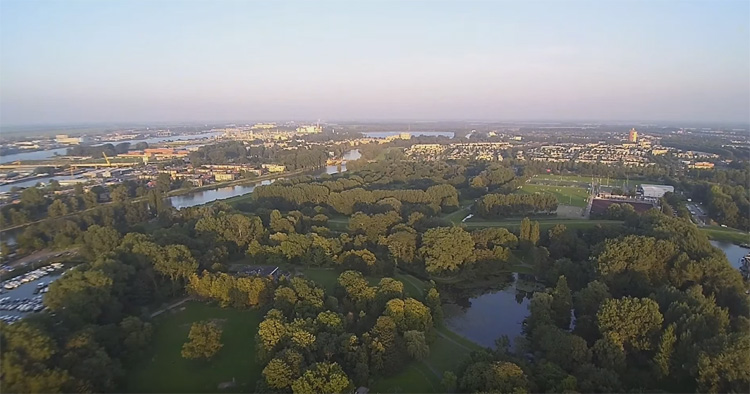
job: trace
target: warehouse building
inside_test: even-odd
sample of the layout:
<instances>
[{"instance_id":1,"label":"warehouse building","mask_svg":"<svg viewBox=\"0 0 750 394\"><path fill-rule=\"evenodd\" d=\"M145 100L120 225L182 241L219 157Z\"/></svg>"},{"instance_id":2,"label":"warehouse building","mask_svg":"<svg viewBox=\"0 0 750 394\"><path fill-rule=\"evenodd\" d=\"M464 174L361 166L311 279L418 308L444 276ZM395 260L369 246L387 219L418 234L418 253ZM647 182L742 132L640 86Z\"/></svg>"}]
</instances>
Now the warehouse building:
<instances>
[{"instance_id":1,"label":"warehouse building","mask_svg":"<svg viewBox=\"0 0 750 394\"><path fill-rule=\"evenodd\" d=\"M637 187L637 193L640 197L647 198L660 198L664 196L666 192L674 192L674 186L664 185L646 184L642 184Z\"/></svg>"}]
</instances>

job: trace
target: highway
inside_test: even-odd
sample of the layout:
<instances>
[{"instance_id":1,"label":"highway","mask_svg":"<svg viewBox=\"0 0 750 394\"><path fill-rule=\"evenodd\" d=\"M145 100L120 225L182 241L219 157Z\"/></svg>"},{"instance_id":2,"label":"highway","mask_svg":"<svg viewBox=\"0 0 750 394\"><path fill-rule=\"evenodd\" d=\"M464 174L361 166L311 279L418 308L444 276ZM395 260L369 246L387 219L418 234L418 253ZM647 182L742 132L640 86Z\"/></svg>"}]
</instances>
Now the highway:
<instances>
[{"instance_id":1,"label":"highway","mask_svg":"<svg viewBox=\"0 0 750 394\"><path fill-rule=\"evenodd\" d=\"M705 226L707 220L709 220L706 209L700 204L696 202L687 202L686 205L692 216L695 222L700 226Z\"/></svg>"}]
</instances>

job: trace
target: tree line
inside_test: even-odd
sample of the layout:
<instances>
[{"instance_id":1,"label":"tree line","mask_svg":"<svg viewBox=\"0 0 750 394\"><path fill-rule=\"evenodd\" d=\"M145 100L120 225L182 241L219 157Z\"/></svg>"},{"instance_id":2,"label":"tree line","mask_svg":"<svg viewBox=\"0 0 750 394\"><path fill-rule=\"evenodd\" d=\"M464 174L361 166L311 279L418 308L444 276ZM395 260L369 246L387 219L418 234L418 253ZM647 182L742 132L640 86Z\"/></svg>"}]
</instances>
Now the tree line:
<instances>
[{"instance_id":1,"label":"tree line","mask_svg":"<svg viewBox=\"0 0 750 394\"><path fill-rule=\"evenodd\" d=\"M549 214L557 210L558 204L557 198L553 195L549 193L534 193L532 194L487 194L477 200L473 208L473 213L482 218L498 218L511 216L528 215L536 214L540 213Z\"/></svg>"}]
</instances>

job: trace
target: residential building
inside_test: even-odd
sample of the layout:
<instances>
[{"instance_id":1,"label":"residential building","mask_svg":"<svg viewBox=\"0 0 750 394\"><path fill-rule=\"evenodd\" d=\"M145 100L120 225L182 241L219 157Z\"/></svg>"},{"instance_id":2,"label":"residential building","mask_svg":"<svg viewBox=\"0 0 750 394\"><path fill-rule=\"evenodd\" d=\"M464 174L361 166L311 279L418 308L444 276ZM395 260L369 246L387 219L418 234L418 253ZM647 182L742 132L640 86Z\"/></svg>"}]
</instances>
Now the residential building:
<instances>
[{"instance_id":1,"label":"residential building","mask_svg":"<svg viewBox=\"0 0 750 394\"><path fill-rule=\"evenodd\" d=\"M262 164L262 168L267 170L269 172L273 173L278 172L282 172L286 169L284 165L270 164Z\"/></svg>"},{"instance_id":2,"label":"residential building","mask_svg":"<svg viewBox=\"0 0 750 394\"><path fill-rule=\"evenodd\" d=\"M632 128L629 133L628 141L632 143L636 143L638 138L638 132L634 129L636 128Z\"/></svg>"},{"instance_id":3,"label":"residential building","mask_svg":"<svg viewBox=\"0 0 750 394\"><path fill-rule=\"evenodd\" d=\"M212 175L214 175L214 179L217 181L232 181L238 178L236 173L226 172L216 172Z\"/></svg>"}]
</instances>

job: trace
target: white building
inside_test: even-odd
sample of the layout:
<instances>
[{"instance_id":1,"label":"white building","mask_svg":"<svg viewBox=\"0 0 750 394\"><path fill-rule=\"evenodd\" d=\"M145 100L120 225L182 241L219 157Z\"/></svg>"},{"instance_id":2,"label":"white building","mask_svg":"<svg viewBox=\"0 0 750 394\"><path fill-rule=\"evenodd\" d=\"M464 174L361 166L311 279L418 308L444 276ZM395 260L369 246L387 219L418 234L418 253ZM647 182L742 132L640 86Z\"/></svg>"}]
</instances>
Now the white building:
<instances>
[{"instance_id":1,"label":"white building","mask_svg":"<svg viewBox=\"0 0 750 394\"><path fill-rule=\"evenodd\" d=\"M312 134L321 133L323 129L319 126L315 125L309 125L307 126L301 126L296 129L297 134L298 133L305 134Z\"/></svg>"},{"instance_id":2,"label":"white building","mask_svg":"<svg viewBox=\"0 0 750 394\"><path fill-rule=\"evenodd\" d=\"M664 196L666 192L674 192L674 186L666 185L642 184L637 187L637 194L645 198L660 198Z\"/></svg>"}]
</instances>

